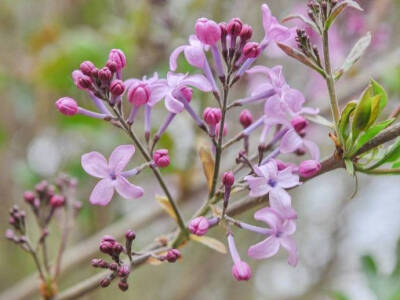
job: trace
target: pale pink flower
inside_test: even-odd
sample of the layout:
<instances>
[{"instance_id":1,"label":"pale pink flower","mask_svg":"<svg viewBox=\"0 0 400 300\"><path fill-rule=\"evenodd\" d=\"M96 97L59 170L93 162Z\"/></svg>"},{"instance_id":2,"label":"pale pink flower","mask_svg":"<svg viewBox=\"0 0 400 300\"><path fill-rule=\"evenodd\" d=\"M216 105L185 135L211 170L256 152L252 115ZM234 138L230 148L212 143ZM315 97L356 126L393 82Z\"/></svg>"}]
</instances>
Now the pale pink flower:
<instances>
[{"instance_id":1,"label":"pale pink flower","mask_svg":"<svg viewBox=\"0 0 400 300\"><path fill-rule=\"evenodd\" d=\"M280 24L276 18L272 14L267 4L263 4L261 7L262 13L262 21L265 34L264 38L261 44L265 47L272 41L279 42L288 39L290 36L290 32L288 28Z\"/></svg>"},{"instance_id":2,"label":"pale pink flower","mask_svg":"<svg viewBox=\"0 0 400 300\"><path fill-rule=\"evenodd\" d=\"M294 187L301 184L299 181L299 177L297 174L293 174L291 166L282 170L278 170L277 162L272 159L262 166L254 166L255 175L249 175L244 178L248 183L250 191L249 196L252 197L260 197L269 194L269 198L270 206L278 210L288 218L296 218L297 214L291 207L291 198L286 189Z\"/></svg>"},{"instance_id":3,"label":"pale pink flower","mask_svg":"<svg viewBox=\"0 0 400 300\"><path fill-rule=\"evenodd\" d=\"M92 152L84 154L81 159L81 163L84 170L90 175L101 179L94 188L89 199L92 204L105 206L110 202L114 194L114 188L124 199L135 199L141 197L143 194L143 190L141 187L134 185L127 180L123 170L129 162L135 151L135 147L132 145L120 145L114 149L109 158L108 162L102 154L98 152Z\"/></svg>"},{"instance_id":4,"label":"pale pink flower","mask_svg":"<svg viewBox=\"0 0 400 300\"><path fill-rule=\"evenodd\" d=\"M254 216L255 219L264 222L269 225L270 229L265 231L265 233L268 237L264 240L252 246L248 250L248 255L253 258L258 259L264 259L269 258L277 254L281 246L287 250L289 254L288 263L292 266L296 266L298 261L297 249L295 241L291 236L296 230L296 225L294 221L286 218L277 210L267 207L257 211Z\"/></svg>"}]
</instances>

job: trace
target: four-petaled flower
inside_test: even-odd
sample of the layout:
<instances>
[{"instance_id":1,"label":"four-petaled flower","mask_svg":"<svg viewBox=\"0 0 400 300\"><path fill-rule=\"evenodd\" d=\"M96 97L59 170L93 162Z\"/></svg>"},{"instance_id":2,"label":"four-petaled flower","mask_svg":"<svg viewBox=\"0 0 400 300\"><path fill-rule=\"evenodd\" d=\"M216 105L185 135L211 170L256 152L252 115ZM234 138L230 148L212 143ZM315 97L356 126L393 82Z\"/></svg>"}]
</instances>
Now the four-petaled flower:
<instances>
[{"instance_id":1,"label":"four-petaled flower","mask_svg":"<svg viewBox=\"0 0 400 300\"><path fill-rule=\"evenodd\" d=\"M269 198L270 206L278 211L286 217L294 220L297 216L296 212L291 207L291 197L285 189L294 187L300 184L298 175L293 174L291 166L279 171L275 160L271 160L262 166L254 166L255 176L249 175L245 177L250 189L249 197L260 197L269 194Z\"/></svg>"},{"instance_id":2,"label":"four-petaled flower","mask_svg":"<svg viewBox=\"0 0 400 300\"><path fill-rule=\"evenodd\" d=\"M133 155L135 151L135 147L132 145L120 145L114 149L109 158L108 162L102 154L98 152L92 152L84 154L81 159L81 163L83 168L88 174L101 179L94 188L89 199L92 204L106 206L111 200L114 193L114 188L123 198L130 199L135 199L141 197L143 194L143 190L141 187L131 184L126 178L123 171Z\"/></svg>"},{"instance_id":3,"label":"four-petaled flower","mask_svg":"<svg viewBox=\"0 0 400 300\"><path fill-rule=\"evenodd\" d=\"M259 210L255 213L254 218L257 220L265 222L270 226L269 230L265 230L265 233L268 237L264 240L252 246L248 250L248 255L253 258L258 259L263 259L273 257L279 250L280 246L284 247L289 253L288 263L292 266L296 266L298 261L297 249L295 241L291 236L296 230L296 226L295 221L285 218L279 211L272 208L267 207Z\"/></svg>"}]
</instances>

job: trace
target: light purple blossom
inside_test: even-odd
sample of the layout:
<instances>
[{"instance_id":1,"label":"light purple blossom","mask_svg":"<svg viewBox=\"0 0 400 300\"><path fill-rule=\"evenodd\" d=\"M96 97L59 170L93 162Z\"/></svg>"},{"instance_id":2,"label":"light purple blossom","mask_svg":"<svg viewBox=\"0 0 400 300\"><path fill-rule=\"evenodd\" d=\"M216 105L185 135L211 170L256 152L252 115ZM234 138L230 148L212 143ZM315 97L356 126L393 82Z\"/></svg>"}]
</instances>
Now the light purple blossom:
<instances>
[{"instance_id":1,"label":"light purple blossom","mask_svg":"<svg viewBox=\"0 0 400 300\"><path fill-rule=\"evenodd\" d=\"M298 261L297 248L295 241L291 236L296 230L296 225L294 221L286 218L277 210L267 207L257 211L254 216L255 219L266 223L270 227L269 230L265 230L264 234L268 236L266 239L252 246L248 250L248 255L255 259L262 259L269 258L277 254L281 246L287 250L289 254L288 263L292 266L296 266Z\"/></svg>"},{"instance_id":2,"label":"light purple blossom","mask_svg":"<svg viewBox=\"0 0 400 300\"><path fill-rule=\"evenodd\" d=\"M269 201L271 207L280 211L285 217L293 219L297 216L296 212L291 207L291 198L286 189L294 187L301 184L299 181L299 176L293 173L291 166L282 170L278 170L277 162L272 159L265 164L260 166L254 166L255 175L249 175L244 178L248 183L250 191L249 196L252 197L260 197L269 194Z\"/></svg>"},{"instance_id":3,"label":"light purple blossom","mask_svg":"<svg viewBox=\"0 0 400 300\"><path fill-rule=\"evenodd\" d=\"M188 86L194 87L204 92L209 92L213 90L208 80L204 76L199 74L193 75L184 74L178 73L168 72L166 80L160 80L153 88L152 92L156 93L157 97L161 99L164 98L165 100L165 105L168 111L176 114L182 112L185 108L188 103L185 98L182 94L182 89Z\"/></svg>"},{"instance_id":4,"label":"light purple blossom","mask_svg":"<svg viewBox=\"0 0 400 300\"><path fill-rule=\"evenodd\" d=\"M84 154L81 159L81 163L83 168L88 174L101 179L94 188L89 199L92 204L104 206L110 202L114 193L114 188L124 199L135 199L140 197L144 194L142 188L131 183L126 178L128 173L123 171L133 155L135 151L135 147L132 145L120 145L114 149L109 158L108 162L102 154L98 152L92 152Z\"/></svg>"}]
</instances>

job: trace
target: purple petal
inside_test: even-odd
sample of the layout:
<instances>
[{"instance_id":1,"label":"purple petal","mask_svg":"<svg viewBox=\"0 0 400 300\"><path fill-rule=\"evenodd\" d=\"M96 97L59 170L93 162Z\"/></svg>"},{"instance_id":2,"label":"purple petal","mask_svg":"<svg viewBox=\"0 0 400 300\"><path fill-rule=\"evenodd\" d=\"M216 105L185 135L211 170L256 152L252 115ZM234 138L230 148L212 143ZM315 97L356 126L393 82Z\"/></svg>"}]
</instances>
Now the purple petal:
<instances>
[{"instance_id":1,"label":"purple petal","mask_svg":"<svg viewBox=\"0 0 400 300\"><path fill-rule=\"evenodd\" d=\"M269 225L269 227L275 231L277 230L277 228L281 227L282 221L282 220L279 214L275 210L270 208L271 207L265 207L256 211L254 215L254 219L264 222Z\"/></svg>"},{"instance_id":2,"label":"purple petal","mask_svg":"<svg viewBox=\"0 0 400 300\"><path fill-rule=\"evenodd\" d=\"M290 153L295 151L300 147L303 145L303 141L301 137L294 131L296 130L291 129L284 135L281 141L280 145L280 149L282 153Z\"/></svg>"},{"instance_id":3,"label":"purple petal","mask_svg":"<svg viewBox=\"0 0 400 300\"><path fill-rule=\"evenodd\" d=\"M248 249L248 256L249 256L255 259L260 259L269 258L273 256L278 252L280 247L280 243L278 239L273 236L271 236L266 239L252 246Z\"/></svg>"},{"instance_id":4,"label":"purple petal","mask_svg":"<svg viewBox=\"0 0 400 300\"><path fill-rule=\"evenodd\" d=\"M249 196L252 197L259 197L268 194L271 189L271 188L266 179L263 177L246 176L244 179L246 180L249 186L250 190Z\"/></svg>"},{"instance_id":5,"label":"purple petal","mask_svg":"<svg viewBox=\"0 0 400 300\"><path fill-rule=\"evenodd\" d=\"M289 194L283 189L278 187L275 187L270 193L269 202L270 200L270 206L275 209L280 210L277 208L286 207L290 207L291 205L291 198Z\"/></svg>"},{"instance_id":6,"label":"purple petal","mask_svg":"<svg viewBox=\"0 0 400 300\"><path fill-rule=\"evenodd\" d=\"M129 200L139 198L143 195L144 192L142 188L138 186L134 185L128 181L125 177L121 176L117 176L116 182L115 184L115 188L120 195L124 198Z\"/></svg>"},{"instance_id":7,"label":"purple petal","mask_svg":"<svg viewBox=\"0 0 400 300\"><path fill-rule=\"evenodd\" d=\"M295 221L291 220L287 220L283 226L283 231L286 237L287 236L294 234L296 230L296 225Z\"/></svg>"},{"instance_id":8,"label":"purple petal","mask_svg":"<svg viewBox=\"0 0 400 300\"><path fill-rule=\"evenodd\" d=\"M298 175L292 173L292 168L288 167L283 170L278 172L278 178L279 186L283 187L284 188L290 188L300 184Z\"/></svg>"},{"instance_id":9,"label":"purple petal","mask_svg":"<svg viewBox=\"0 0 400 300\"><path fill-rule=\"evenodd\" d=\"M180 82L179 85L180 87L187 86L192 86L202 91L207 92L211 91L212 89L212 87L209 81L205 76L200 74L196 74L196 75L189 76Z\"/></svg>"},{"instance_id":10,"label":"purple petal","mask_svg":"<svg viewBox=\"0 0 400 300\"><path fill-rule=\"evenodd\" d=\"M168 94L165 98L165 105L168 110L169 111L175 114L182 112L184 110L184 106L182 102L181 102L175 98L170 94Z\"/></svg>"},{"instance_id":11,"label":"purple petal","mask_svg":"<svg viewBox=\"0 0 400 300\"><path fill-rule=\"evenodd\" d=\"M177 47L172 53L171 53L169 62L170 68L172 71L176 71L177 67L177 60L179 56L184 50L187 46L185 45Z\"/></svg>"},{"instance_id":12,"label":"purple petal","mask_svg":"<svg viewBox=\"0 0 400 300\"><path fill-rule=\"evenodd\" d=\"M288 251L289 255L288 261L289 265L293 266L294 267L297 265L298 261L297 248L296 243L293 238L287 237L285 237L280 239L280 244Z\"/></svg>"},{"instance_id":13,"label":"purple petal","mask_svg":"<svg viewBox=\"0 0 400 300\"><path fill-rule=\"evenodd\" d=\"M97 152L92 152L82 155L81 159L81 163L82 167L88 174L97 178L104 178L108 176L109 175L107 162L105 158L101 153Z\"/></svg>"},{"instance_id":14,"label":"purple petal","mask_svg":"<svg viewBox=\"0 0 400 300\"><path fill-rule=\"evenodd\" d=\"M200 69L203 68L206 58L203 50L202 47L194 46L186 46L184 50L185 57L189 64Z\"/></svg>"},{"instance_id":15,"label":"purple petal","mask_svg":"<svg viewBox=\"0 0 400 300\"><path fill-rule=\"evenodd\" d=\"M273 178L273 179L276 178L278 172L278 168L276 163L274 160L270 160L269 162L261 166L259 166L259 169L262 173L264 177L268 179Z\"/></svg>"},{"instance_id":16,"label":"purple petal","mask_svg":"<svg viewBox=\"0 0 400 300\"><path fill-rule=\"evenodd\" d=\"M135 148L134 145L121 145L117 147L116 147L111 154L109 160L109 168L116 173L120 173L126 166L132 157L135 152Z\"/></svg>"},{"instance_id":17,"label":"purple petal","mask_svg":"<svg viewBox=\"0 0 400 300\"><path fill-rule=\"evenodd\" d=\"M128 79L124 81L125 89L125 91L129 90L132 86L139 84L141 81L137 79L133 78L132 79Z\"/></svg>"},{"instance_id":18,"label":"purple petal","mask_svg":"<svg viewBox=\"0 0 400 300\"><path fill-rule=\"evenodd\" d=\"M307 140L303 140L304 144L305 147L308 148L308 149L313 160L319 161L320 159L320 154L319 147L314 142Z\"/></svg>"},{"instance_id":19,"label":"purple petal","mask_svg":"<svg viewBox=\"0 0 400 300\"><path fill-rule=\"evenodd\" d=\"M158 83L151 86L150 85L151 92L150 97L148 103L151 106L153 106L166 96L170 89L167 84L166 81L163 85L163 83Z\"/></svg>"},{"instance_id":20,"label":"purple petal","mask_svg":"<svg viewBox=\"0 0 400 300\"><path fill-rule=\"evenodd\" d=\"M302 108L303 103L304 105L305 99L303 95L300 91L290 88L285 88L283 96L283 99L287 104L292 113L296 114L301 112Z\"/></svg>"},{"instance_id":21,"label":"purple petal","mask_svg":"<svg viewBox=\"0 0 400 300\"><path fill-rule=\"evenodd\" d=\"M90 203L94 205L99 205L104 206L108 204L111 200L113 196L114 192L113 182L110 178L107 178L100 180L93 189L89 199Z\"/></svg>"}]
</instances>

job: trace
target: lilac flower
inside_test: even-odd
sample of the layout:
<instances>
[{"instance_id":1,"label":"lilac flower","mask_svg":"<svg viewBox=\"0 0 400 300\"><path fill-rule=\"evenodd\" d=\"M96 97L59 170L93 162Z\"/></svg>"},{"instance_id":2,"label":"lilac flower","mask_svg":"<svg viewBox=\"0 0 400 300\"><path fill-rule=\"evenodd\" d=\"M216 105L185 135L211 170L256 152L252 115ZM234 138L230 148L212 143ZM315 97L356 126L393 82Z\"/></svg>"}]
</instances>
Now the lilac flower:
<instances>
[{"instance_id":1,"label":"lilac flower","mask_svg":"<svg viewBox=\"0 0 400 300\"><path fill-rule=\"evenodd\" d=\"M98 152L92 152L84 154L81 159L81 163L83 168L88 174L101 179L96 185L91 194L89 199L92 204L106 206L111 200L114 193L114 188L124 199L135 199L141 197L143 194L143 190L141 187L131 184L126 178L129 173L123 171L136 150L133 145L120 145L114 149L109 158L108 162L102 154Z\"/></svg>"},{"instance_id":2,"label":"lilac flower","mask_svg":"<svg viewBox=\"0 0 400 300\"><path fill-rule=\"evenodd\" d=\"M286 217L291 219L296 218L296 212L291 207L291 198L285 189L300 185L299 176L293 173L291 168L289 167L279 171L276 161L272 159L264 165L258 166L254 166L255 175L249 175L244 178L248 183L250 190L249 197L260 197L269 194L270 206L280 211Z\"/></svg>"},{"instance_id":3,"label":"lilac flower","mask_svg":"<svg viewBox=\"0 0 400 300\"><path fill-rule=\"evenodd\" d=\"M202 43L194 34L189 37L189 45L185 45L177 47L170 55L170 69L175 72L177 68L177 60L180 54L183 52L188 63L193 66L202 70L205 75L212 86L212 90L217 92L218 90L217 86L209 65L204 51L209 51L207 50L211 47Z\"/></svg>"},{"instance_id":4,"label":"lilac flower","mask_svg":"<svg viewBox=\"0 0 400 300\"><path fill-rule=\"evenodd\" d=\"M172 113L176 114L182 112L187 106L188 102L182 94L182 89L188 86L194 87L204 92L209 92L213 90L208 80L202 75L198 74L194 75L190 75L178 73L168 72L166 80L162 80L153 88L158 97L165 98L165 105L167 109Z\"/></svg>"},{"instance_id":5,"label":"lilac flower","mask_svg":"<svg viewBox=\"0 0 400 300\"><path fill-rule=\"evenodd\" d=\"M269 43L273 41L277 42L285 40L290 37L290 32L288 28L280 24L276 18L272 14L267 4L263 4L261 7L262 13L262 21L265 34L264 38L261 44L264 50L267 47Z\"/></svg>"},{"instance_id":6,"label":"lilac flower","mask_svg":"<svg viewBox=\"0 0 400 300\"><path fill-rule=\"evenodd\" d=\"M287 219L276 210L272 208L267 207L259 210L255 213L254 218L257 220L262 221L268 224L270 228L264 232L268 237L264 240L252 246L248 250L248 255L253 258L260 259L270 258L278 253L280 246L284 247L289 253L288 263L293 267L297 265L298 259L296 243L291 236L296 231L296 225L293 220Z\"/></svg>"},{"instance_id":7,"label":"lilac flower","mask_svg":"<svg viewBox=\"0 0 400 300\"><path fill-rule=\"evenodd\" d=\"M294 152L299 149L306 148L309 152L313 160L318 161L320 160L320 152L318 146L312 141L302 138L294 129L290 129L282 138L281 142L280 143L280 152L283 153L290 153Z\"/></svg>"}]
</instances>

